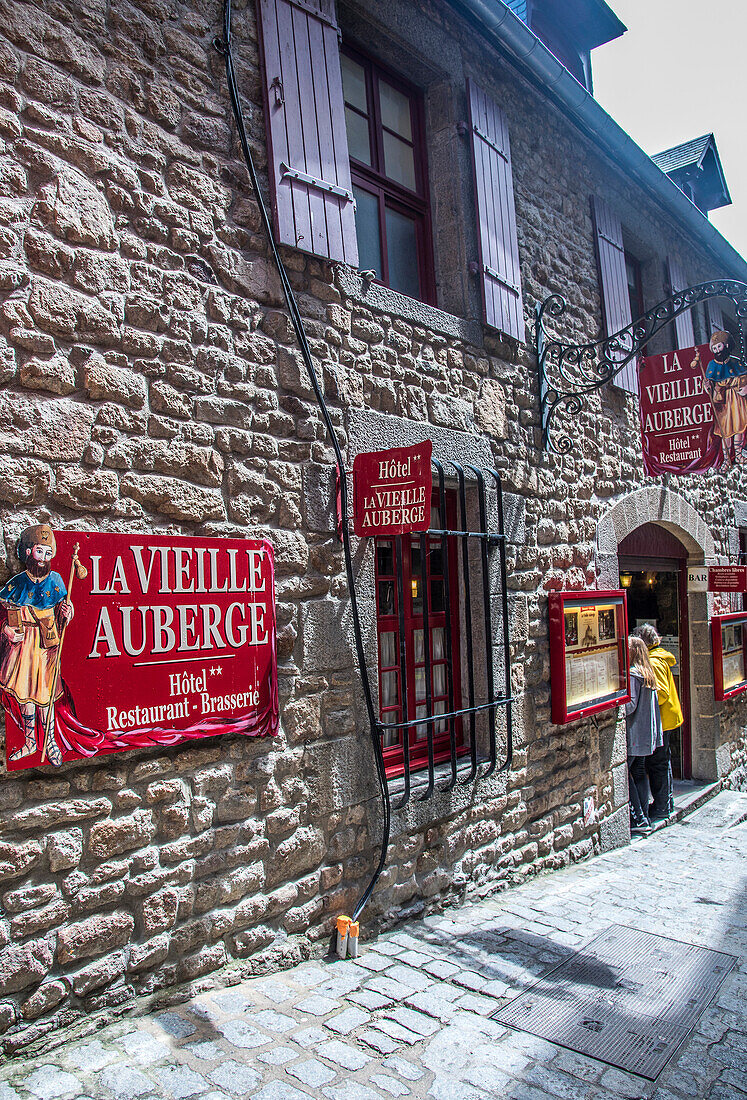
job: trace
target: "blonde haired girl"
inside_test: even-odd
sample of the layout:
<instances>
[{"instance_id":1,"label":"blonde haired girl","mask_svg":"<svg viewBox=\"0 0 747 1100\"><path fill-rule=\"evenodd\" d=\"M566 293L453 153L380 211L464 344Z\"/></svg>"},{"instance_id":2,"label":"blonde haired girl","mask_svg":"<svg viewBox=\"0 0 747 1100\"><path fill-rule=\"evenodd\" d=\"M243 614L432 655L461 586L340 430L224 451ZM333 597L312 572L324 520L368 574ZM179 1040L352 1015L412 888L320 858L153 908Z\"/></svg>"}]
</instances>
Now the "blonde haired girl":
<instances>
[{"instance_id":1,"label":"blonde haired girl","mask_svg":"<svg viewBox=\"0 0 747 1100\"><path fill-rule=\"evenodd\" d=\"M632 635L628 639L630 663L631 700L626 706L627 755L631 820L631 832L640 835L651 831L647 814L649 794L646 772L646 758L663 745L664 740L656 687L656 679L645 642L639 637Z\"/></svg>"}]
</instances>

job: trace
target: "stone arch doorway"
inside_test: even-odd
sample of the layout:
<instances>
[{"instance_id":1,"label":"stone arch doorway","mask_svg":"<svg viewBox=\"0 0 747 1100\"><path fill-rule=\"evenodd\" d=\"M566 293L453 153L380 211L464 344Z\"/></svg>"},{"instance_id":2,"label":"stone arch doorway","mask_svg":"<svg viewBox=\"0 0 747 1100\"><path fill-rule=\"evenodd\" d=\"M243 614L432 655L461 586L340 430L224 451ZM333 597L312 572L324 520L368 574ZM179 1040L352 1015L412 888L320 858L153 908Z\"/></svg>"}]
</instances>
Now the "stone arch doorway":
<instances>
[{"instance_id":1,"label":"stone arch doorway","mask_svg":"<svg viewBox=\"0 0 747 1100\"><path fill-rule=\"evenodd\" d=\"M687 772L694 780L712 780L718 778L717 753L719 723L714 711L707 596L704 592L687 594L686 568L714 563L715 549L710 531L698 512L679 494L660 486L651 486L628 494L616 502L599 521L597 529L597 568L600 587L619 587L621 567L635 564L636 559L655 574L660 566L678 574L678 611L684 632L679 639L681 653L680 678L689 713L689 739L682 753Z\"/></svg>"},{"instance_id":2,"label":"stone arch doorway","mask_svg":"<svg viewBox=\"0 0 747 1100\"><path fill-rule=\"evenodd\" d=\"M690 679L689 613L687 587L688 551L682 542L667 529L654 523L646 523L634 530L621 541L618 548L619 583L626 590L629 626L631 630L645 622L651 623L662 637L662 646L675 656L676 662L672 669L684 717L683 726L670 740L674 779L692 779Z\"/></svg>"}]
</instances>

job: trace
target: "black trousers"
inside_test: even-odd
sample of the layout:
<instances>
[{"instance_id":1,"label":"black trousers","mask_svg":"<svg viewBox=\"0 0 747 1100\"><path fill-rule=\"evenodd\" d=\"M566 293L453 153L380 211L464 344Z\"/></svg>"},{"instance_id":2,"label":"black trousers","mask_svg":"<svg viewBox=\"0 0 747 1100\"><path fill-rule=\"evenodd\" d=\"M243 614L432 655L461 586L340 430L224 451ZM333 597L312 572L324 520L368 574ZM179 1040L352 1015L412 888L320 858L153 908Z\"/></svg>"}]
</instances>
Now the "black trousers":
<instances>
[{"instance_id":1,"label":"black trousers","mask_svg":"<svg viewBox=\"0 0 747 1100\"><path fill-rule=\"evenodd\" d=\"M670 747L670 736L673 731L664 731L664 744L651 755L645 758L647 775L653 804L651 808L651 815L665 817L671 812L673 795Z\"/></svg>"},{"instance_id":2,"label":"black trousers","mask_svg":"<svg viewBox=\"0 0 747 1100\"><path fill-rule=\"evenodd\" d=\"M629 797L631 818L631 827L639 827L648 825L648 806L649 786L646 771L646 765L647 757L637 756L628 756Z\"/></svg>"}]
</instances>

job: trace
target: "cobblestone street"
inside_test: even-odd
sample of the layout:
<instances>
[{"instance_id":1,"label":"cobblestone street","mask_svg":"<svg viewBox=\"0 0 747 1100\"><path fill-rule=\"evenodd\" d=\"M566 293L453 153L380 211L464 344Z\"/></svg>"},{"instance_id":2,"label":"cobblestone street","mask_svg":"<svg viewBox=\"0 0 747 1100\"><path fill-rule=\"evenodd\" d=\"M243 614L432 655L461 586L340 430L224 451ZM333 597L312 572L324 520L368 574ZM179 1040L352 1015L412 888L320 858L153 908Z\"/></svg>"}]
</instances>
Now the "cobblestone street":
<instances>
[{"instance_id":1,"label":"cobblestone street","mask_svg":"<svg viewBox=\"0 0 747 1100\"><path fill-rule=\"evenodd\" d=\"M0 1072L0 1100L173 1098L279 1100L376 1100L403 1095L448 1100L584 1098L603 1100L626 1098L737 1100L747 1094L747 940L744 855L747 830L747 796L726 791L685 820L632 845L561 872L550 874L479 903L416 921L367 945L363 928L361 957L355 961L312 961L285 972L205 994L169 1010L123 1020L44 1055L8 1062ZM683 1047L655 1084L497 1023L489 1015L530 986L541 975L611 924L627 925L739 956L739 960Z\"/></svg>"}]
</instances>

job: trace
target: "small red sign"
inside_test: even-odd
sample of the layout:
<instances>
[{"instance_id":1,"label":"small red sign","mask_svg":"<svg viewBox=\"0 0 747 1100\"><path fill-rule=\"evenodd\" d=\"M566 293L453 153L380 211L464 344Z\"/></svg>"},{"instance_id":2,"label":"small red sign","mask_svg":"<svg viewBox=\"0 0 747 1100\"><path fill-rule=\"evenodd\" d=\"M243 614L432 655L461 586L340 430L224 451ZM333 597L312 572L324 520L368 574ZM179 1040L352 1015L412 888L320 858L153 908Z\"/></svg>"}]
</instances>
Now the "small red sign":
<instances>
[{"instance_id":1,"label":"small red sign","mask_svg":"<svg viewBox=\"0 0 747 1100\"><path fill-rule=\"evenodd\" d=\"M747 591L747 567L726 565L727 566L713 566L708 568L708 592L734 592L739 593Z\"/></svg>"},{"instance_id":2,"label":"small red sign","mask_svg":"<svg viewBox=\"0 0 747 1100\"><path fill-rule=\"evenodd\" d=\"M148 746L172 745L184 740L226 733L264 736L278 731L278 709L273 547L267 540L209 538L60 531L51 533L47 527L44 576L29 575L34 562L24 546L21 570L0 590L0 690L6 709L6 751L10 770Z\"/></svg>"},{"instance_id":3,"label":"small red sign","mask_svg":"<svg viewBox=\"0 0 747 1100\"><path fill-rule=\"evenodd\" d=\"M644 464L647 473L655 475L669 471L698 472L720 467L722 461L721 444L714 419L714 409L705 372L712 358L708 344L648 357L642 360L640 372L640 413Z\"/></svg>"},{"instance_id":4,"label":"small red sign","mask_svg":"<svg viewBox=\"0 0 747 1100\"><path fill-rule=\"evenodd\" d=\"M417 445L384 451L363 453L356 456L353 467L354 499L354 528L356 536L363 537L402 534L429 530L430 524L430 505L432 484L431 463L432 445L429 440Z\"/></svg>"}]
</instances>

